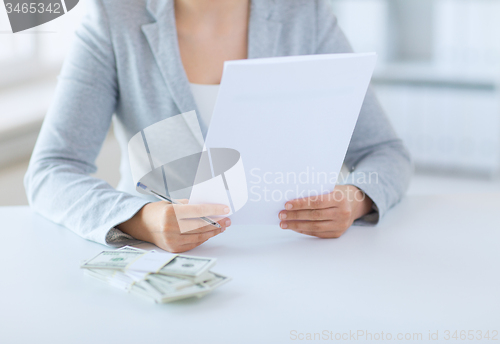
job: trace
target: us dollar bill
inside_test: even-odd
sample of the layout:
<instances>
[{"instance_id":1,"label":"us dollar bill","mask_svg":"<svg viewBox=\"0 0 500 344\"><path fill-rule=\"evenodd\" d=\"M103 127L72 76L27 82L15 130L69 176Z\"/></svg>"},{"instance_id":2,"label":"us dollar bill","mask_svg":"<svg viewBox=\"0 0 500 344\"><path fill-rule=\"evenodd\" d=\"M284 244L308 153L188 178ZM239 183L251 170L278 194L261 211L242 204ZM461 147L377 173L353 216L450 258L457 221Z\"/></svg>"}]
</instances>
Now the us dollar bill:
<instances>
[{"instance_id":1,"label":"us dollar bill","mask_svg":"<svg viewBox=\"0 0 500 344\"><path fill-rule=\"evenodd\" d=\"M206 292L211 288L201 283L199 284L193 284L178 290L173 289L169 288L165 288L163 284L159 284L156 280L145 280L135 284L139 286L148 291L149 295L158 303L164 303L197 296L200 297Z\"/></svg>"},{"instance_id":2,"label":"us dollar bill","mask_svg":"<svg viewBox=\"0 0 500 344\"><path fill-rule=\"evenodd\" d=\"M122 250L116 251L103 251L93 258L85 262L81 267L85 269L103 269L124 270L128 265L132 263L145 254L145 252L141 251Z\"/></svg>"},{"instance_id":3,"label":"us dollar bill","mask_svg":"<svg viewBox=\"0 0 500 344\"><path fill-rule=\"evenodd\" d=\"M161 288L166 289L178 290L191 285L194 284L191 280L173 276L158 274L151 274L147 276L146 280L150 281L153 284L161 286Z\"/></svg>"},{"instance_id":4,"label":"us dollar bill","mask_svg":"<svg viewBox=\"0 0 500 344\"><path fill-rule=\"evenodd\" d=\"M158 271L159 274L172 275L187 276L192 277L196 277L201 275L215 265L217 259L213 258L205 258L199 257L183 256L179 255L172 260L166 265Z\"/></svg>"},{"instance_id":5,"label":"us dollar bill","mask_svg":"<svg viewBox=\"0 0 500 344\"><path fill-rule=\"evenodd\" d=\"M203 292L198 297L202 297L211 292L215 289L230 281L232 279L228 277L220 274L219 273L211 272L214 277L211 279L204 282L202 283L209 288L207 291Z\"/></svg>"},{"instance_id":6,"label":"us dollar bill","mask_svg":"<svg viewBox=\"0 0 500 344\"><path fill-rule=\"evenodd\" d=\"M122 290L142 295L158 303L164 303L192 297L202 297L231 279L227 277L209 270L215 265L216 259L210 258L165 254L129 247L123 247L114 251L104 251L89 260L82 263L81 267L85 269L85 273Z\"/></svg>"}]
</instances>

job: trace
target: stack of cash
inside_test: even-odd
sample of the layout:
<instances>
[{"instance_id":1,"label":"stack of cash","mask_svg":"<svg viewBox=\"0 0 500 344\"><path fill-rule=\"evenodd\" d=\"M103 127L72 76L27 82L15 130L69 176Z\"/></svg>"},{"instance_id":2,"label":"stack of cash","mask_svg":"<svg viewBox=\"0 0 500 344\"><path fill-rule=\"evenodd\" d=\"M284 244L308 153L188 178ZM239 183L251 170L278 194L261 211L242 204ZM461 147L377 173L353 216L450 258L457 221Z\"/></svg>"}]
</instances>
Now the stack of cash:
<instances>
[{"instance_id":1,"label":"stack of cash","mask_svg":"<svg viewBox=\"0 0 500 344\"><path fill-rule=\"evenodd\" d=\"M192 297L202 297L231 279L209 270L215 265L216 259L147 251L127 246L113 251L104 251L83 263L81 268L85 269L86 274L108 283L117 288L139 294L151 299L158 303L164 303Z\"/></svg>"}]
</instances>

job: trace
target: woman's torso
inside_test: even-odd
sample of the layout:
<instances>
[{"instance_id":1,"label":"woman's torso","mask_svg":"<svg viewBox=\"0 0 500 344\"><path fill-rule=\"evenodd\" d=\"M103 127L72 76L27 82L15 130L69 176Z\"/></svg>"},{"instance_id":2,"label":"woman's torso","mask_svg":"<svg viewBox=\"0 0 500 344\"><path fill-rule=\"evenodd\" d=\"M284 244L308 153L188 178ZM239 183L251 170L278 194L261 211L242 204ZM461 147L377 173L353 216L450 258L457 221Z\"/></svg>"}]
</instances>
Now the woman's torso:
<instances>
[{"instance_id":1,"label":"woman's torso","mask_svg":"<svg viewBox=\"0 0 500 344\"><path fill-rule=\"evenodd\" d=\"M122 152L120 170L122 178L117 189L137 195L132 180L127 151L128 142L132 136L146 127L166 118L195 109L199 113L190 85L182 64L177 39L173 1L149 0L145 2L130 0L112 1L105 1L108 14L111 39L116 62L116 79L118 90L118 96L114 122L114 130ZM317 1L303 0L253 0L251 6L248 35L248 58L315 54L317 46ZM200 119L200 125L203 135L206 135L208 124ZM340 46L338 53L350 50L349 46Z\"/></svg>"}]
</instances>

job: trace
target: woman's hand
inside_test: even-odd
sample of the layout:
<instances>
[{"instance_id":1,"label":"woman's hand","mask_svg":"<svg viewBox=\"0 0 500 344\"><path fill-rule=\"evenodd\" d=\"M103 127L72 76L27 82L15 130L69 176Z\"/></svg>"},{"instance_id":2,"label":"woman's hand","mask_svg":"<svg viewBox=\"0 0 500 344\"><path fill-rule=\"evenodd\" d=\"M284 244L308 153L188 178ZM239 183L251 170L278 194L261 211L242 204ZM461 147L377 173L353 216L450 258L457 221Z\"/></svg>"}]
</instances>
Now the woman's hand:
<instances>
[{"instance_id":1,"label":"woman's hand","mask_svg":"<svg viewBox=\"0 0 500 344\"><path fill-rule=\"evenodd\" d=\"M288 201L285 205L285 209L279 213L280 223L281 228L286 229L290 229L303 234L314 236L321 238L338 238L352 225L355 220L370 212L373 204L372 200L368 197L359 189L351 185L337 185L332 193L320 196L316 196Z\"/></svg>"},{"instance_id":2,"label":"woman's hand","mask_svg":"<svg viewBox=\"0 0 500 344\"><path fill-rule=\"evenodd\" d=\"M165 202L156 202L145 205L134 217L118 226L118 229L132 236L137 239L150 242L165 250L174 253L184 252L192 249L200 245L209 239L223 232L232 223L228 218L224 218L218 221L222 228L217 228L207 224L198 217L209 216L225 215L229 213L229 208L224 205L203 204L199 205L190 205L188 204L176 205L169 204ZM191 228L196 228L188 232L184 231ZM180 233L182 228L185 233Z\"/></svg>"}]
</instances>

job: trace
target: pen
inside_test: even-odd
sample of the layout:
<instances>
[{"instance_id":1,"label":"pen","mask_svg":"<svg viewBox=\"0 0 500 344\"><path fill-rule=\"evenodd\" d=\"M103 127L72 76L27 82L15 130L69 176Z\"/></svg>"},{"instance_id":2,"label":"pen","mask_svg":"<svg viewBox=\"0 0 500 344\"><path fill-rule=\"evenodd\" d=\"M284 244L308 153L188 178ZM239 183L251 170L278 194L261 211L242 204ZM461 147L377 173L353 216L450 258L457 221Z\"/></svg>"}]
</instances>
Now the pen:
<instances>
[{"instance_id":1,"label":"pen","mask_svg":"<svg viewBox=\"0 0 500 344\"><path fill-rule=\"evenodd\" d=\"M160 194L148 187L144 184L138 181L137 186L150 193L160 199L168 202L174 204L183 204ZM208 224L209 224L218 228L221 228L220 224L212 220L207 217L199 217Z\"/></svg>"}]
</instances>

